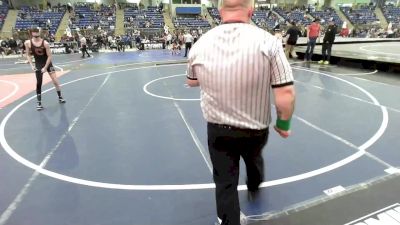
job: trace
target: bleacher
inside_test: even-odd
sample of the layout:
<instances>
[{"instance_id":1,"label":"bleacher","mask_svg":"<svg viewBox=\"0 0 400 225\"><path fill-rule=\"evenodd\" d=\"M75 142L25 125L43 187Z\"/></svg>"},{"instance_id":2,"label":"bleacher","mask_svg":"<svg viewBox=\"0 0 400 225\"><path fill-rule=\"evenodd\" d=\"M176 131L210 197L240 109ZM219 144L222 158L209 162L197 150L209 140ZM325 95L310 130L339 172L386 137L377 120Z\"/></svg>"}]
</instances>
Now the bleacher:
<instances>
[{"instance_id":1,"label":"bleacher","mask_svg":"<svg viewBox=\"0 0 400 225\"><path fill-rule=\"evenodd\" d=\"M382 10L387 21L392 23L393 25L393 27L400 27L399 25L400 23L400 9L399 7L391 6L385 6Z\"/></svg>"},{"instance_id":2,"label":"bleacher","mask_svg":"<svg viewBox=\"0 0 400 225\"><path fill-rule=\"evenodd\" d=\"M139 28L158 29L162 28L165 24L163 15L162 14L158 9L158 8L153 6L153 7L149 6L146 10L140 10L135 7L131 8L126 8L125 11L125 15L124 17L126 22L131 22L129 23L133 24Z\"/></svg>"},{"instance_id":3,"label":"bleacher","mask_svg":"<svg viewBox=\"0 0 400 225\"><path fill-rule=\"evenodd\" d=\"M207 8L207 9L209 13L213 19L213 20L218 26L221 22L221 17L219 12L217 8L213 7L209 8Z\"/></svg>"},{"instance_id":4,"label":"bleacher","mask_svg":"<svg viewBox=\"0 0 400 225\"><path fill-rule=\"evenodd\" d=\"M15 29L20 30L25 30L39 27L43 29L48 29L50 34L55 34L62 19L65 13L64 10L59 12L47 11L40 10L32 7L23 6L19 11L15 27ZM48 20L50 20L50 24L48 24Z\"/></svg>"},{"instance_id":5,"label":"bleacher","mask_svg":"<svg viewBox=\"0 0 400 225\"><path fill-rule=\"evenodd\" d=\"M0 0L0 5L1 3L0 8L0 32L2 28L5 20L7 16L8 12L8 5L6 1Z\"/></svg>"},{"instance_id":6,"label":"bleacher","mask_svg":"<svg viewBox=\"0 0 400 225\"><path fill-rule=\"evenodd\" d=\"M284 18L287 21L295 21L299 24L306 26L310 24L311 24L312 20L307 17L305 12L299 9L289 10L285 10L281 8L275 8L274 11Z\"/></svg>"},{"instance_id":7,"label":"bleacher","mask_svg":"<svg viewBox=\"0 0 400 225\"><path fill-rule=\"evenodd\" d=\"M174 20L174 26L176 27L195 28L199 28L197 27L204 28L210 28L211 26L207 20L202 19L198 18L186 17L179 17Z\"/></svg>"},{"instance_id":8,"label":"bleacher","mask_svg":"<svg viewBox=\"0 0 400 225\"><path fill-rule=\"evenodd\" d=\"M331 17L334 21L337 26L340 27L342 26L343 22L340 18L339 16L334 9L329 8L322 11L316 11L309 13L315 18L319 18L321 19L321 23L322 25L326 25Z\"/></svg>"},{"instance_id":9,"label":"bleacher","mask_svg":"<svg viewBox=\"0 0 400 225\"><path fill-rule=\"evenodd\" d=\"M204 28L206 29L211 27L211 26L207 19L203 19L201 11L201 7L177 7L175 8L177 17L173 21L176 28L180 27L183 28Z\"/></svg>"},{"instance_id":10,"label":"bleacher","mask_svg":"<svg viewBox=\"0 0 400 225\"><path fill-rule=\"evenodd\" d=\"M88 5L84 5L82 6L76 6L74 11L75 13L75 17L73 21L72 20L73 24L72 28L87 29L89 27L96 30L99 26L103 30L111 30L113 26L115 29L115 13L113 8L106 6L101 6L99 10L96 10Z\"/></svg>"},{"instance_id":11,"label":"bleacher","mask_svg":"<svg viewBox=\"0 0 400 225\"><path fill-rule=\"evenodd\" d=\"M341 7L340 9L353 24L363 25L368 24L373 24L379 21L374 12L373 9L367 6L365 6L358 9L353 9L350 7Z\"/></svg>"},{"instance_id":12,"label":"bleacher","mask_svg":"<svg viewBox=\"0 0 400 225\"><path fill-rule=\"evenodd\" d=\"M279 18L274 14L267 11L261 10L255 10L252 17L253 22L258 26L262 28L273 29L279 22Z\"/></svg>"}]
</instances>

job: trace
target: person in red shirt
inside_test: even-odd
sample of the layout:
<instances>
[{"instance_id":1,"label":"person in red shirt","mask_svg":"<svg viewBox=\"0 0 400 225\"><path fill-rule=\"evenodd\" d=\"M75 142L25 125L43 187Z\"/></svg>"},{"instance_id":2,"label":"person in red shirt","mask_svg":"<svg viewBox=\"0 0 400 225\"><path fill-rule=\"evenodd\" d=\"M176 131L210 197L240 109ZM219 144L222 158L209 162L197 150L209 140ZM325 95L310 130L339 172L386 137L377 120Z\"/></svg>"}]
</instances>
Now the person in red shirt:
<instances>
[{"instance_id":1,"label":"person in red shirt","mask_svg":"<svg viewBox=\"0 0 400 225\"><path fill-rule=\"evenodd\" d=\"M320 25L320 21L317 17L311 25L308 26L307 31L307 36L308 40L307 45L307 49L305 55L305 60L307 61L311 61L315 45L317 40L320 36L320 32L321 30Z\"/></svg>"},{"instance_id":2,"label":"person in red shirt","mask_svg":"<svg viewBox=\"0 0 400 225\"><path fill-rule=\"evenodd\" d=\"M342 29L339 35L339 36L344 37L348 37L350 33L350 31L348 27L346 22L343 22Z\"/></svg>"},{"instance_id":3,"label":"person in red shirt","mask_svg":"<svg viewBox=\"0 0 400 225\"><path fill-rule=\"evenodd\" d=\"M350 32L348 28L342 28L342 29L339 35L342 37L348 37Z\"/></svg>"}]
</instances>

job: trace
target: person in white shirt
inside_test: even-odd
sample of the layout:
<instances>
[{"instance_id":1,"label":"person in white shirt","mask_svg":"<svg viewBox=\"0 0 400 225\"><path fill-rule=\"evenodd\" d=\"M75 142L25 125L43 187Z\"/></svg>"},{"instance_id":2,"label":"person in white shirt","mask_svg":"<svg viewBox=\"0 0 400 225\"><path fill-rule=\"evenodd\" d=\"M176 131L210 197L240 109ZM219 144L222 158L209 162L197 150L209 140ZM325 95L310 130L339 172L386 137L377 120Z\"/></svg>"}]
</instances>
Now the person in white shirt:
<instances>
[{"instance_id":1,"label":"person in white shirt","mask_svg":"<svg viewBox=\"0 0 400 225\"><path fill-rule=\"evenodd\" d=\"M69 37L71 37L72 36L70 27L68 25L65 31L65 34Z\"/></svg>"},{"instance_id":2,"label":"person in white shirt","mask_svg":"<svg viewBox=\"0 0 400 225\"><path fill-rule=\"evenodd\" d=\"M167 36L167 47L169 47L172 43L172 35L170 32Z\"/></svg>"},{"instance_id":3,"label":"person in white shirt","mask_svg":"<svg viewBox=\"0 0 400 225\"><path fill-rule=\"evenodd\" d=\"M189 52L192 47L194 37L193 39L193 36L189 33L191 32L186 31L185 36L184 34L185 48L185 53L184 57L187 57L188 52Z\"/></svg>"},{"instance_id":4,"label":"person in white shirt","mask_svg":"<svg viewBox=\"0 0 400 225\"><path fill-rule=\"evenodd\" d=\"M81 48L83 56L82 54L82 58L85 58L85 52L89 58L90 56L90 55L87 50L87 41L85 37L83 35L80 40L81 44Z\"/></svg>"},{"instance_id":5,"label":"person in white shirt","mask_svg":"<svg viewBox=\"0 0 400 225\"><path fill-rule=\"evenodd\" d=\"M387 37L389 38L393 38L394 36L394 32L392 28L393 26L394 25L390 22L388 25L387 32Z\"/></svg>"},{"instance_id":6,"label":"person in white shirt","mask_svg":"<svg viewBox=\"0 0 400 225\"><path fill-rule=\"evenodd\" d=\"M164 30L165 34L168 34L169 33L169 29L168 25L164 25Z\"/></svg>"},{"instance_id":7,"label":"person in white shirt","mask_svg":"<svg viewBox=\"0 0 400 225\"><path fill-rule=\"evenodd\" d=\"M109 47L111 48L113 37L112 36L108 36L107 38Z\"/></svg>"}]
</instances>

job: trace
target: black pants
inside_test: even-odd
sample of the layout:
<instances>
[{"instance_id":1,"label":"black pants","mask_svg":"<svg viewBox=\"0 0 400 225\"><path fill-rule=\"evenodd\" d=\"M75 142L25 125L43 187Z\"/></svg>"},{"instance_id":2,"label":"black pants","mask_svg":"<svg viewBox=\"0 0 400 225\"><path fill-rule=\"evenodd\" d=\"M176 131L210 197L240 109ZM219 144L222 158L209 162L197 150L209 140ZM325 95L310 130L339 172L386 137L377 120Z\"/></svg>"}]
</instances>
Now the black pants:
<instances>
[{"instance_id":1,"label":"black pants","mask_svg":"<svg viewBox=\"0 0 400 225\"><path fill-rule=\"evenodd\" d=\"M85 52L89 58L90 56L90 55L87 50L87 45L82 45L82 55L83 53L82 57L85 57Z\"/></svg>"},{"instance_id":2,"label":"black pants","mask_svg":"<svg viewBox=\"0 0 400 225\"><path fill-rule=\"evenodd\" d=\"M332 47L332 43L326 42L324 42L322 46L322 53L323 61L330 61Z\"/></svg>"},{"instance_id":3,"label":"black pants","mask_svg":"<svg viewBox=\"0 0 400 225\"><path fill-rule=\"evenodd\" d=\"M42 93L41 89L43 80L43 75L40 70L40 69L35 72L36 78L36 89L37 99L40 103L41 99L41 91Z\"/></svg>"},{"instance_id":4,"label":"black pants","mask_svg":"<svg viewBox=\"0 0 400 225\"><path fill-rule=\"evenodd\" d=\"M317 39L316 37L314 38L309 38L309 41L307 43L307 48L305 54L305 58L307 61L311 61L313 54L314 49L316 44Z\"/></svg>"},{"instance_id":5,"label":"black pants","mask_svg":"<svg viewBox=\"0 0 400 225\"><path fill-rule=\"evenodd\" d=\"M185 43L185 57L187 57L187 55L190 50L192 46L192 43L188 42L190 43Z\"/></svg>"},{"instance_id":6,"label":"black pants","mask_svg":"<svg viewBox=\"0 0 400 225\"><path fill-rule=\"evenodd\" d=\"M216 185L216 200L218 217L222 220L222 225L240 225L240 209L237 189L239 176L239 165L240 157L242 157L246 165L247 177L247 186L250 191L256 191L264 179L264 161L262 157L262 150L268 140L268 129L260 130L243 129L220 125L208 123L208 145L211 159L213 166L213 178Z\"/></svg>"},{"instance_id":7,"label":"black pants","mask_svg":"<svg viewBox=\"0 0 400 225\"><path fill-rule=\"evenodd\" d=\"M38 63L40 64L35 64L36 69L35 73L36 77L36 86L37 100L40 101L41 101L41 95L42 89L41 91L43 80L43 74L41 71L41 70L45 65L46 64L42 64ZM55 72L55 69L52 63L50 63L47 69L47 71L49 74Z\"/></svg>"}]
</instances>

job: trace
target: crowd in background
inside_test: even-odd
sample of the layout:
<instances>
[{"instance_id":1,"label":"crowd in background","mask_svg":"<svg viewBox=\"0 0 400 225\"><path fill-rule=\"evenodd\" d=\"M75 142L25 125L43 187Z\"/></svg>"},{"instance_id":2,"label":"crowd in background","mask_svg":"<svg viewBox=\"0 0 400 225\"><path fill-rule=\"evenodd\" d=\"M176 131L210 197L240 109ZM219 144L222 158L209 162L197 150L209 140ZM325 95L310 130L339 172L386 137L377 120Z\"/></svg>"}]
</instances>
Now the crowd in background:
<instances>
[{"instance_id":1,"label":"crowd in background","mask_svg":"<svg viewBox=\"0 0 400 225\"><path fill-rule=\"evenodd\" d=\"M400 30L397 28L390 30L385 29L378 27L380 26L374 26L376 27L361 29L354 29L351 36L355 37L364 38L400 38Z\"/></svg>"},{"instance_id":2,"label":"crowd in background","mask_svg":"<svg viewBox=\"0 0 400 225\"><path fill-rule=\"evenodd\" d=\"M8 38L1 40L0 38L0 53L3 58L4 56L5 55L16 54L20 54L25 41L26 40L18 39L15 40L15 39L11 37L12 38Z\"/></svg>"},{"instance_id":3,"label":"crowd in background","mask_svg":"<svg viewBox=\"0 0 400 225\"><path fill-rule=\"evenodd\" d=\"M164 24L164 20L162 15L163 9L163 4L159 4L158 6L154 7L149 7L145 10L144 7L139 7L135 5L131 6L125 8L124 27L127 28L133 29L144 28L158 28L163 26Z\"/></svg>"},{"instance_id":4,"label":"crowd in background","mask_svg":"<svg viewBox=\"0 0 400 225\"><path fill-rule=\"evenodd\" d=\"M281 19L269 9L260 8L253 13L253 17L252 19L255 24L260 27L265 29L269 29L273 28L274 29L278 27L283 26L286 24L286 21L282 19Z\"/></svg>"},{"instance_id":5,"label":"crowd in background","mask_svg":"<svg viewBox=\"0 0 400 225\"><path fill-rule=\"evenodd\" d=\"M0 0L0 30L1 30L7 15L8 11L8 5L6 1L4 0Z\"/></svg>"},{"instance_id":6,"label":"crowd in background","mask_svg":"<svg viewBox=\"0 0 400 225\"><path fill-rule=\"evenodd\" d=\"M101 26L101 21L109 21L111 17L115 16L115 10L123 6L115 4L110 6L81 3L72 7L69 5L48 5L47 11L58 12L65 10L70 11L69 25L64 35L61 39L61 43L65 45L70 45L70 43L78 43L70 47L71 52L79 51L79 45L81 37L85 37L88 43L89 49L96 52L100 49L107 49L117 51L123 51L128 48L131 49L135 48L140 49L143 43L163 43L163 48L172 48L172 43L180 47L184 45L184 37L185 33L190 33L196 41L206 30L200 27L196 28L179 27L179 24L174 24L178 27L173 32L169 32L169 28L165 25L160 31L150 34L139 31L139 26L134 24L135 18L130 18L125 21L125 26L132 29L127 29L126 35L115 36L112 27L108 29ZM286 24L291 24L299 30L299 36L306 36L307 21L312 19L305 16L302 18L298 16L303 12L311 12L315 9L304 6L290 9L276 8L272 10L268 8L261 7L257 9L258 13L265 13L265 17L253 19L253 22L260 27L267 27L267 22L273 22L272 33L278 33L284 36L289 28ZM365 27L356 27L352 31L338 23L338 36L348 37L375 38L400 37L400 33L397 24L390 24L391 29L384 29L377 25L372 25ZM0 40L0 50L2 54L18 54L26 37L17 36L11 39L4 39ZM95 24L84 27L76 26L78 20L86 16L75 12L74 7L89 7L97 13L95 15L99 17L99 24ZM23 7L18 15L19 19L29 19L32 17L31 13L40 10L35 7ZM44 38L52 44L55 40L55 34L46 33ZM334 16L331 8L326 8L322 10L326 17ZM217 12L213 11L215 8L208 9L214 20L220 18ZM132 5L124 7L136 7L139 11L142 6ZM46 28L50 24L45 24L41 27ZM162 12L162 6L156 8ZM281 17L273 12L280 12ZM293 15L296 15L297 20L293 19ZM199 15L202 20L207 19ZM398 19L396 14L393 19ZM0 19L5 18L1 14ZM322 20L322 28L324 24Z\"/></svg>"},{"instance_id":7,"label":"crowd in background","mask_svg":"<svg viewBox=\"0 0 400 225\"><path fill-rule=\"evenodd\" d=\"M115 30L115 18L117 5L110 5L96 4L80 3L74 6L75 10L71 10L69 14L68 27L71 29L76 29L79 31L80 29L99 30L103 29L108 30Z\"/></svg>"}]
</instances>

